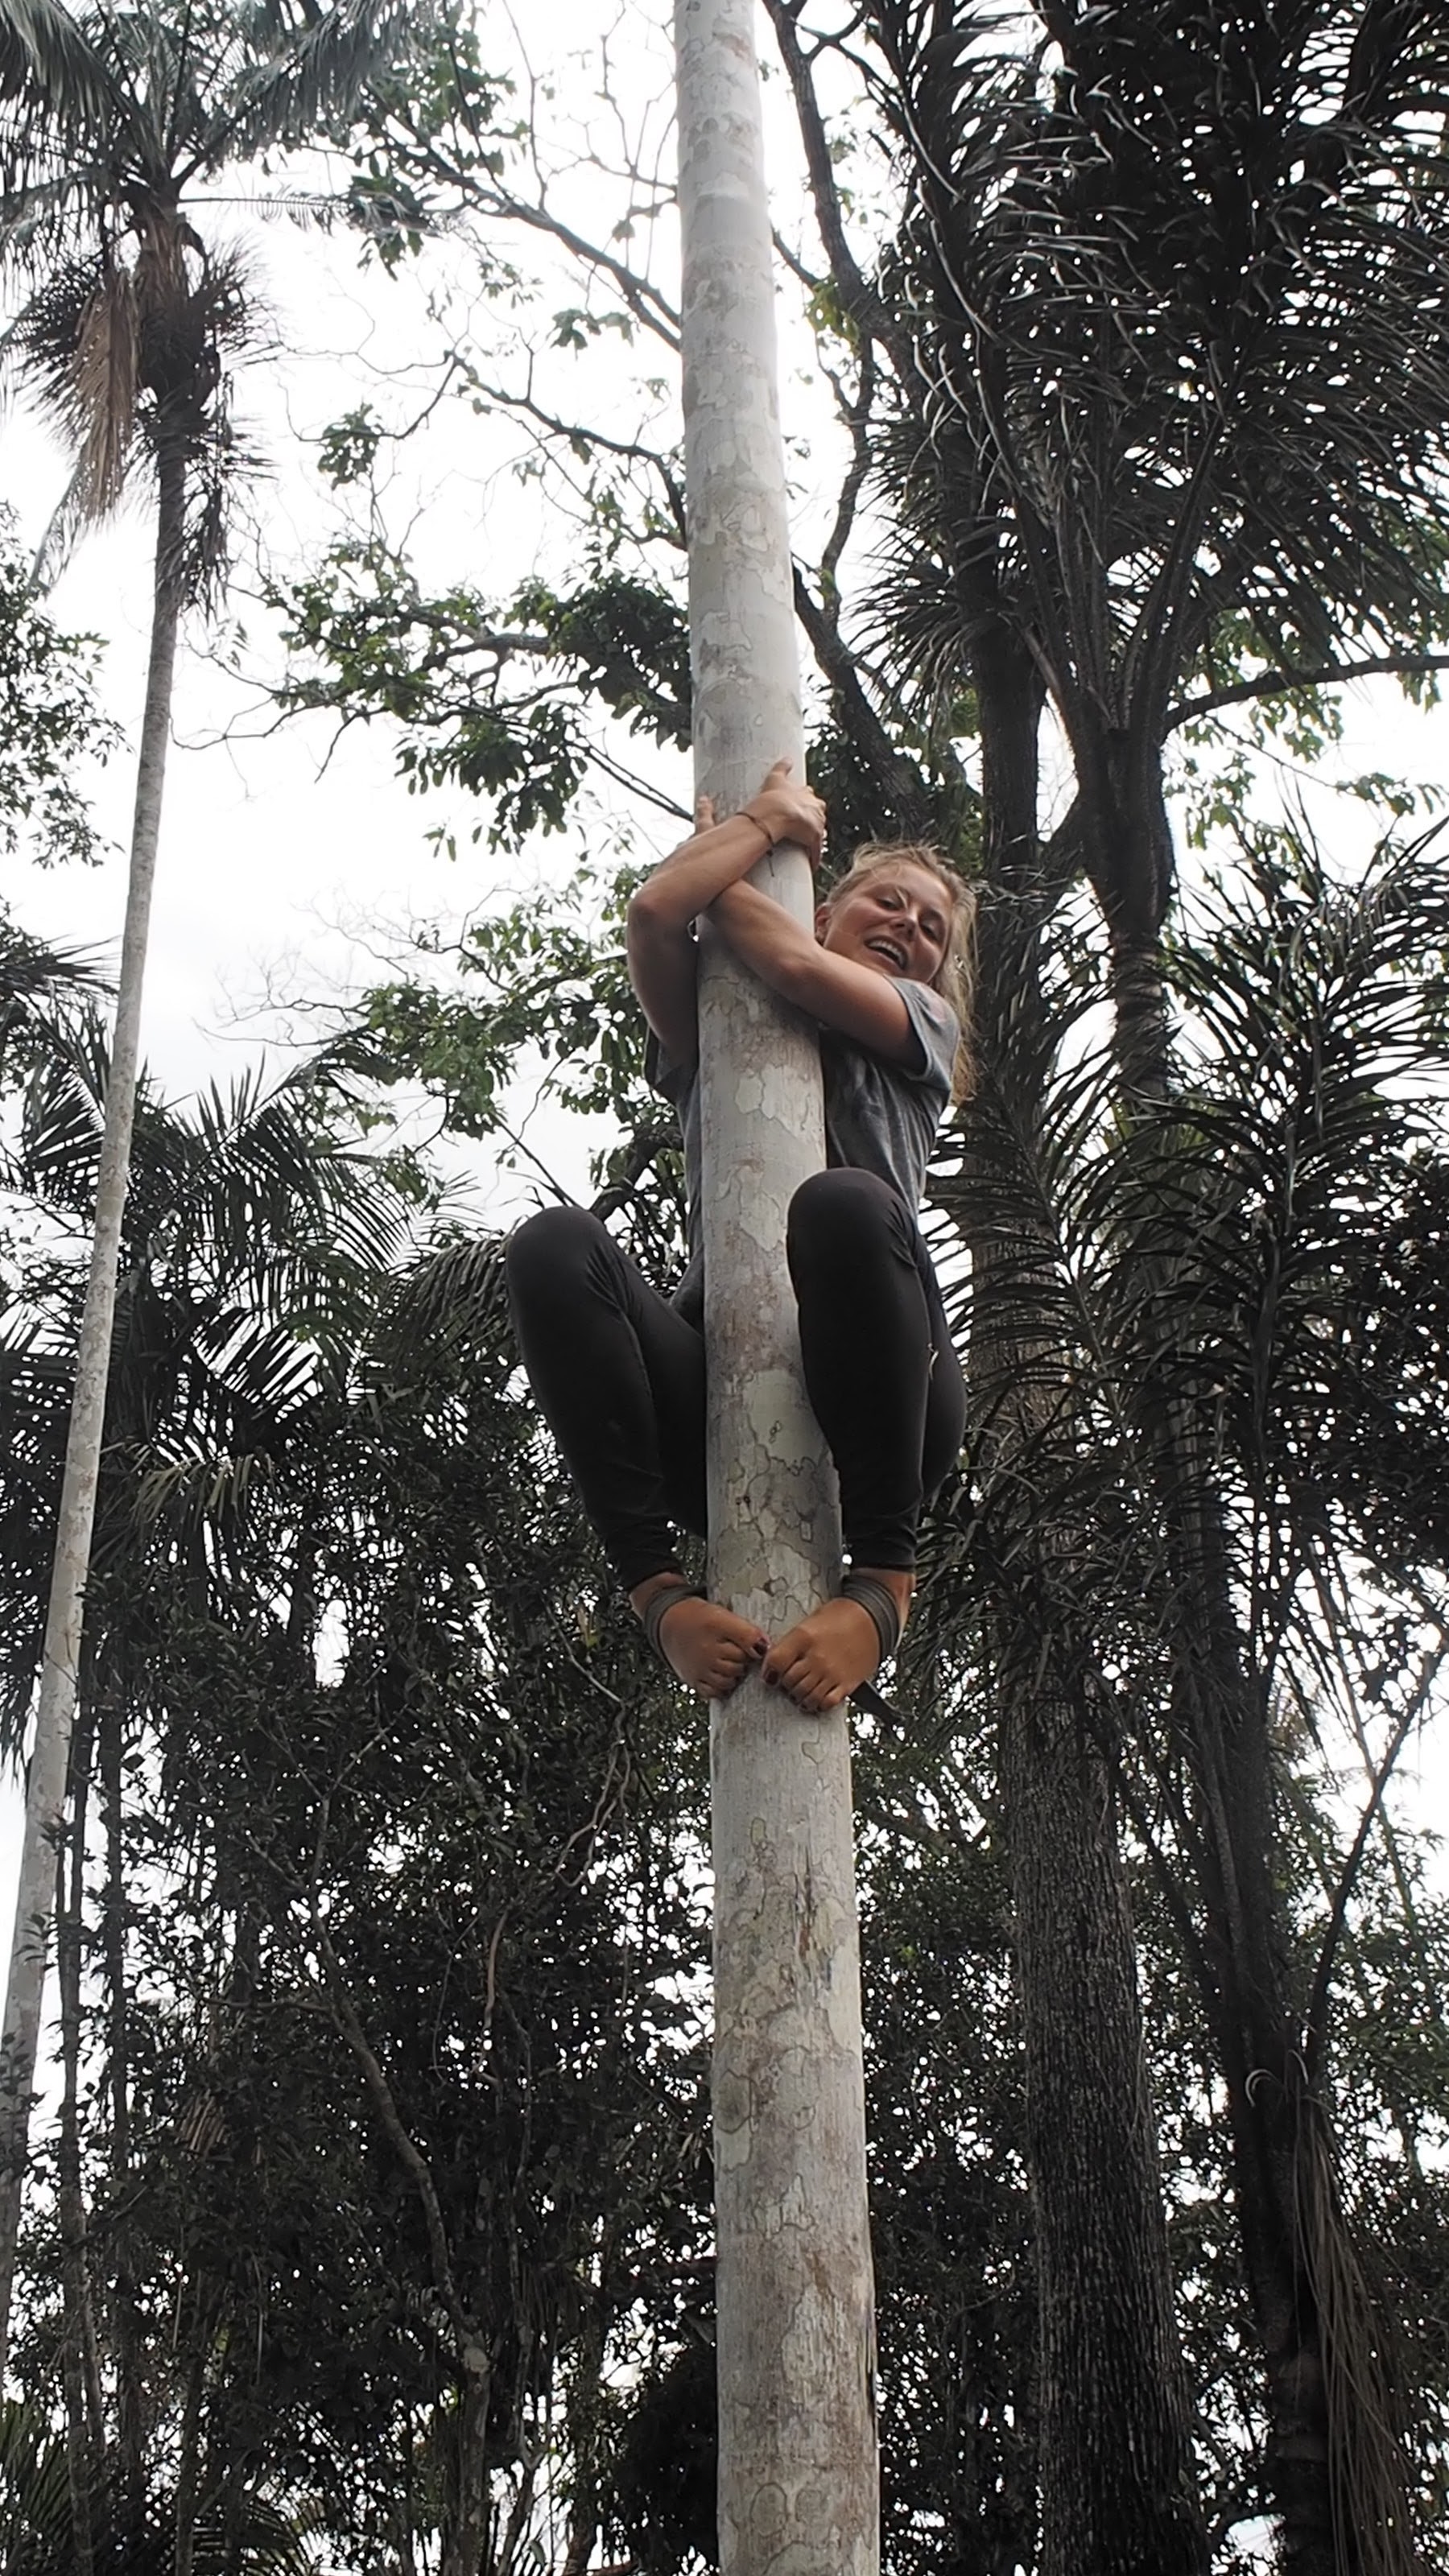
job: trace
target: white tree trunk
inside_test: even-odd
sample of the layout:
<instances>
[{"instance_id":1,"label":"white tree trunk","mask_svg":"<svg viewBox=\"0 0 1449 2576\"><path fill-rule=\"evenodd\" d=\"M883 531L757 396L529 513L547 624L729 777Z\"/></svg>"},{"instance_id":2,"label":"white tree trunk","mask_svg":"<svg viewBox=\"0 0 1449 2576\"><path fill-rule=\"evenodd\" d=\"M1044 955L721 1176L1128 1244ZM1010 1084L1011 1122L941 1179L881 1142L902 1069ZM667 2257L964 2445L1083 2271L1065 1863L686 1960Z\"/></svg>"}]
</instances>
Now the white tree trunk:
<instances>
[{"instance_id":1,"label":"white tree trunk","mask_svg":"<svg viewBox=\"0 0 1449 2576\"><path fill-rule=\"evenodd\" d=\"M872 2272L867 2218L859 1981L847 1716L807 1719L755 1679L716 1708L712 1732L716 2030L714 2070L722 2576L872 2576L879 2557ZM696 783L726 813L752 794L774 757L801 758L801 714L777 391L771 255L750 0L677 0L683 260L683 339ZM711 1591L776 1634L836 1587L840 1555L833 1478L803 1390L783 1234L791 1193L824 1159L818 1048L813 1033L731 959L705 927L701 979L703 1206L710 1397ZM776 851L754 880L807 920L813 892L800 854Z\"/></svg>"},{"instance_id":2,"label":"white tree trunk","mask_svg":"<svg viewBox=\"0 0 1449 2576\"><path fill-rule=\"evenodd\" d=\"M99 1476L123 1213L126 1198L138 1068L142 989L162 800L179 610L172 570L179 550L185 469L171 462L161 467L153 623L138 768L127 904L97 1179L97 1204L57 1526L0 2053L0 2384L4 2373L15 2259L54 1899L56 1851L61 1836L80 1663L83 1610Z\"/></svg>"}]
</instances>

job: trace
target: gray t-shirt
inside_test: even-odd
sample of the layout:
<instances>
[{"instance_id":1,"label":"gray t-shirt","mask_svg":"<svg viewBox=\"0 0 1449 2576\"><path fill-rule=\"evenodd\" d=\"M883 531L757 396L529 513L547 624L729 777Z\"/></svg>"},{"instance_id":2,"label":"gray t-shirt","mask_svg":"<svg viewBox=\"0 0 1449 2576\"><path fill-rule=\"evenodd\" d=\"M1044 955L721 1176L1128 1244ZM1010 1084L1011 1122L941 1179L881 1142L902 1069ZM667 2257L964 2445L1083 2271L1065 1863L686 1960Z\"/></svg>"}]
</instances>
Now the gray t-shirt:
<instances>
[{"instance_id":1,"label":"gray t-shirt","mask_svg":"<svg viewBox=\"0 0 1449 2576\"><path fill-rule=\"evenodd\" d=\"M916 981L898 982L918 1044L918 1060L911 1065L889 1062L833 1030L820 1030L827 1166L857 1168L872 1172L896 1190L913 1215L919 1207L935 1135L950 1098L959 1027L953 1010L940 994ZM689 1261L672 1303L693 1322L703 1314L703 1267L700 1228L701 1155L698 1063L676 1066L659 1054L650 1066L657 1088L674 1104L681 1124L685 1162Z\"/></svg>"}]
</instances>

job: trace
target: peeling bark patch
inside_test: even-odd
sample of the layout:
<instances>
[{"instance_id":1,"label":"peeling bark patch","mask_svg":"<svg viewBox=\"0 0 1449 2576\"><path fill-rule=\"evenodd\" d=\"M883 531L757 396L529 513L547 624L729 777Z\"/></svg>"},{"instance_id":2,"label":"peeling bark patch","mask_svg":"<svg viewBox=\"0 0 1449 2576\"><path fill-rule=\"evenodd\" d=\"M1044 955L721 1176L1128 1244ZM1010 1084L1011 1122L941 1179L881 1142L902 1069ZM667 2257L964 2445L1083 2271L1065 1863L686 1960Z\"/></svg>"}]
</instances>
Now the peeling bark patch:
<instances>
[{"instance_id":1,"label":"peeling bark patch","mask_svg":"<svg viewBox=\"0 0 1449 2576\"><path fill-rule=\"evenodd\" d=\"M812 1938L814 1933L816 1912L812 1873L807 1856L800 1892L798 1943L801 1959L808 1959ZM827 1953L824 1963L828 1974L829 1961Z\"/></svg>"}]
</instances>

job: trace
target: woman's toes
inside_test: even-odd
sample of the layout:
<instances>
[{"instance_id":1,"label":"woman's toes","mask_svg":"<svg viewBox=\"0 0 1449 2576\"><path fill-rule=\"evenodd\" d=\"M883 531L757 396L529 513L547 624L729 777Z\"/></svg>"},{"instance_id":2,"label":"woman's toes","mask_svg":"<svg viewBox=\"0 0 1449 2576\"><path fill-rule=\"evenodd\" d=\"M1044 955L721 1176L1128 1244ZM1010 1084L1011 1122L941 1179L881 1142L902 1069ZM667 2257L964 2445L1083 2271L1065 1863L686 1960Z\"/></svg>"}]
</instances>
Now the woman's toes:
<instances>
[{"instance_id":1,"label":"woman's toes","mask_svg":"<svg viewBox=\"0 0 1449 2576\"><path fill-rule=\"evenodd\" d=\"M659 1624L659 1639L668 1663L680 1682L710 1698L725 1697L737 1686L747 1668L763 1654L769 1642L761 1631L723 1606L691 1594L682 1594L680 1600L664 1612Z\"/></svg>"},{"instance_id":2,"label":"woman's toes","mask_svg":"<svg viewBox=\"0 0 1449 2576\"><path fill-rule=\"evenodd\" d=\"M772 1647L764 1667L765 1678L808 1713L821 1714L838 1707L862 1682L873 1677L880 1659L879 1638L873 1621L860 1604L838 1597L821 1605Z\"/></svg>"}]
</instances>

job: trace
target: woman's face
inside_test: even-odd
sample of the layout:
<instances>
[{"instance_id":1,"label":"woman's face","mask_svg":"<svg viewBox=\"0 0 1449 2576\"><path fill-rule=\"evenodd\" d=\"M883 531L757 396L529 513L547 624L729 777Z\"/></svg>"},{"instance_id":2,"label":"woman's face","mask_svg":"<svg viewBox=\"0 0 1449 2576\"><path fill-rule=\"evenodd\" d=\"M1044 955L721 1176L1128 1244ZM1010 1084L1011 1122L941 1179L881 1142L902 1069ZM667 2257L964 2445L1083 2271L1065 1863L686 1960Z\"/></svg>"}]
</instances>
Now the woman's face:
<instances>
[{"instance_id":1,"label":"woman's face","mask_svg":"<svg viewBox=\"0 0 1449 2576\"><path fill-rule=\"evenodd\" d=\"M816 934L826 948L891 977L933 984L948 951L952 922L952 900L947 890L929 869L911 860L884 864L816 912Z\"/></svg>"}]
</instances>

